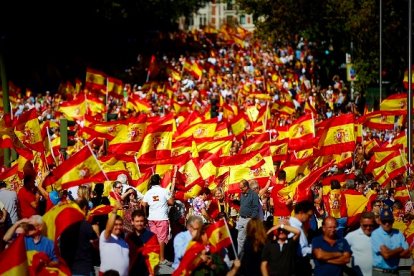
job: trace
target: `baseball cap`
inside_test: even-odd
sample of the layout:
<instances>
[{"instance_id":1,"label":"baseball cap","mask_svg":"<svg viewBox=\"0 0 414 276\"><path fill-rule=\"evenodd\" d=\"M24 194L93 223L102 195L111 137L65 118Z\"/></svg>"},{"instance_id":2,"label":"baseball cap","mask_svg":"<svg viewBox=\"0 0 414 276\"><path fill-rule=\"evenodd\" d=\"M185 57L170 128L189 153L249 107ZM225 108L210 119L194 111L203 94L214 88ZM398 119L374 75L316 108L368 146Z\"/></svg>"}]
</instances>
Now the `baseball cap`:
<instances>
[{"instance_id":1,"label":"baseball cap","mask_svg":"<svg viewBox=\"0 0 414 276\"><path fill-rule=\"evenodd\" d=\"M385 209L381 211L380 215L380 219L382 222L387 221L393 221L394 219L394 217L392 213L389 209Z\"/></svg>"}]
</instances>

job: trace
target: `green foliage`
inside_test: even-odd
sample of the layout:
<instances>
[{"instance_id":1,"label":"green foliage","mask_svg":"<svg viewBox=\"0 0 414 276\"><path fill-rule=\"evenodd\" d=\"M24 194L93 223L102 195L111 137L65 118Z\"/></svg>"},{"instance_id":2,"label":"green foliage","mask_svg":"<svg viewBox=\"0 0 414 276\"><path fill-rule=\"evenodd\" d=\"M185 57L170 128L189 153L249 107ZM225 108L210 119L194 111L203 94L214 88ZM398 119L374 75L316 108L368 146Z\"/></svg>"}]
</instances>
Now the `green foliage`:
<instances>
[{"instance_id":1,"label":"green foliage","mask_svg":"<svg viewBox=\"0 0 414 276\"><path fill-rule=\"evenodd\" d=\"M345 62L345 53L351 53L353 62L359 78L355 85L362 89L368 86L378 86L379 74L379 39L380 35L379 20L379 1L375 0L270 0L239 0L242 9L252 13L257 23L257 32L259 36L273 42L292 42L294 37L298 35L318 43L320 52L324 53L327 43L331 45L333 49L331 56L335 58L334 64L338 67ZM382 63L384 80L391 81L395 87L401 86L402 75L408 64L408 53L406 45L408 45L408 1L402 1L382 0ZM329 64L328 60L323 62Z\"/></svg>"}]
</instances>

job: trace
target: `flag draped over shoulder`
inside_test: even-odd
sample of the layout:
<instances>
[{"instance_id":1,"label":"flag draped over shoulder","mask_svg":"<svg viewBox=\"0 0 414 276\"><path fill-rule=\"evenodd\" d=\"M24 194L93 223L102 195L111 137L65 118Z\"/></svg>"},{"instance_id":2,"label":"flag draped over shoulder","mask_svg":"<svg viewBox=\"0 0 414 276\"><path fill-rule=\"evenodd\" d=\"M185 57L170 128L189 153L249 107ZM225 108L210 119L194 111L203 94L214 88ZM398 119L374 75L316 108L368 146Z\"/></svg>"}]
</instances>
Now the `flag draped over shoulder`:
<instances>
[{"instance_id":1,"label":"flag draped over shoulder","mask_svg":"<svg viewBox=\"0 0 414 276\"><path fill-rule=\"evenodd\" d=\"M84 213L78 206L75 202L69 202L67 203L61 203L53 207L43 215L43 220L46 225L47 233L47 237L54 241L56 243L62 232L69 226L84 219L85 217Z\"/></svg>"},{"instance_id":2,"label":"flag draped over shoulder","mask_svg":"<svg viewBox=\"0 0 414 276\"><path fill-rule=\"evenodd\" d=\"M24 237L23 235L20 235L7 249L0 253L0 275L5 276L20 276L29 275L28 261L27 258Z\"/></svg>"}]
</instances>

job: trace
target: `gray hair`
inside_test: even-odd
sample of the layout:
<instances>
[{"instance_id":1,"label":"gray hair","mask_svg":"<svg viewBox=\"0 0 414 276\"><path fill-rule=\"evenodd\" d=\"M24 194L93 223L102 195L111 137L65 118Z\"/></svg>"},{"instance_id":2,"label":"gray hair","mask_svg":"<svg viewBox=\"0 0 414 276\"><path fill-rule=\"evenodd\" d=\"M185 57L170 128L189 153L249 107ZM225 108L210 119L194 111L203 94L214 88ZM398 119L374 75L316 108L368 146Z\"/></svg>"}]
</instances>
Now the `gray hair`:
<instances>
[{"instance_id":1,"label":"gray hair","mask_svg":"<svg viewBox=\"0 0 414 276\"><path fill-rule=\"evenodd\" d=\"M249 183L249 185L250 189L254 190L255 188L259 187L258 181L254 179L248 181Z\"/></svg>"},{"instance_id":2,"label":"gray hair","mask_svg":"<svg viewBox=\"0 0 414 276\"><path fill-rule=\"evenodd\" d=\"M202 217L196 215L192 215L188 217L186 224L187 227L194 223L195 222L199 223L201 227L202 224L203 226L203 221Z\"/></svg>"}]
</instances>

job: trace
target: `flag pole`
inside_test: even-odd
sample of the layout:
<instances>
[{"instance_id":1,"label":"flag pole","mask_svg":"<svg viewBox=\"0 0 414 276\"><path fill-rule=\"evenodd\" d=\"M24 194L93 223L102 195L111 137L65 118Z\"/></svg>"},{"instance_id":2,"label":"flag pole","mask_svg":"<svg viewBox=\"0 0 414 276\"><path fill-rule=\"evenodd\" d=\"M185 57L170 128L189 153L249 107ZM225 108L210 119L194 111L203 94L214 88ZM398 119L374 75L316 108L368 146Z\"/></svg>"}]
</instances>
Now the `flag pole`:
<instances>
[{"instance_id":1,"label":"flag pole","mask_svg":"<svg viewBox=\"0 0 414 276\"><path fill-rule=\"evenodd\" d=\"M49 145L52 157L56 165L58 165L56 161L56 158L54 154L52 146L51 141L49 130L49 127L46 127L46 129L48 140Z\"/></svg>"},{"instance_id":2,"label":"flag pole","mask_svg":"<svg viewBox=\"0 0 414 276\"><path fill-rule=\"evenodd\" d=\"M235 247L234 244L229 228L227 223L226 219L223 219L226 227L227 233L228 231L229 238L230 238L233 251L236 258L237 259L238 259L238 255Z\"/></svg>"},{"instance_id":3,"label":"flag pole","mask_svg":"<svg viewBox=\"0 0 414 276\"><path fill-rule=\"evenodd\" d=\"M93 151L90 146L88 142L86 142L86 146L87 146L91 153L94 158L94 159L98 165L100 169L104 175L107 181L109 181L109 179L102 167Z\"/></svg>"},{"instance_id":4,"label":"flag pole","mask_svg":"<svg viewBox=\"0 0 414 276\"><path fill-rule=\"evenodd\" d=\"M136 155L134 155L134 160L137 167L138 172L138 176L141 177L141 173L139 167L138 161Z\"/></svg>"}]
</instances>

